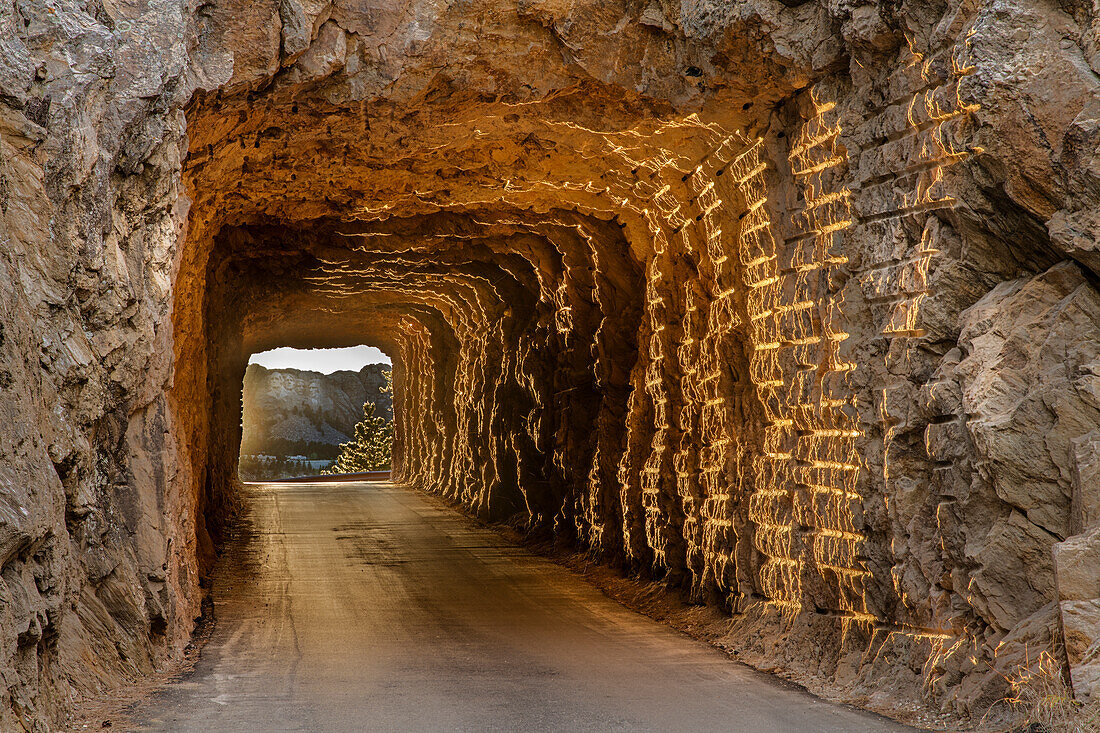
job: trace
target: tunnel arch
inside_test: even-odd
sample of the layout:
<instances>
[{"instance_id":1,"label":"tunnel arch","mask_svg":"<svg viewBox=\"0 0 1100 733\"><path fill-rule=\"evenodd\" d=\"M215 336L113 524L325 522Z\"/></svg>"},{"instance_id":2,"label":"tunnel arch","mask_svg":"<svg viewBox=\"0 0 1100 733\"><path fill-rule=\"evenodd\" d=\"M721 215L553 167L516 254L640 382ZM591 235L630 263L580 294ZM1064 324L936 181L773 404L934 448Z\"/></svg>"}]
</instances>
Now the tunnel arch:
<instances>
[{"instance_id":1,"label":"tunnel arch","mask_svg":"<svg viewBox=\"0 0 1100 733\"><path fill-rule=\"evenodd\" d=\"M846 301L851 291L844 233L854 225L839 118L821 88L803 91L780 113L763 120L722 93L695 110L586 80L529 101L516 101L507 94L448 94L430 84L406 114L396 100L332 104L324 84L289 95L273 89L197 95L187 110L191 146L184 177L194 200L180 280L205 293L206 311L176 309L176 333L193 334L205 319L207 345L177 343L180 352L205 353L207 379L237 384L243 357L222 354L269 329L290 338L382 325L389 338L398 393L395 478L447 497L483 518L512 520L718 604L765 639L792 625L835 638L835 649L869 647L884 627L894 635L923 634L926 626L891 621L898 599L888 585L893 559L886 533L866 519L884 510L863 469L868 436L853 384ZM195 416L192 429L207 436L201 509L214 532L233 510L235 490L216 428L228 410ZM264 300L279 304L264 315L243 315L240 336L210 333L219 313L242 313Z\"/></svg>"},{"instance_id":2,"label":"tunnel arch","mask_svg":"<svg viewBox=\"0 0 1100 733\"><path fill-rule=\"evenodd\" d=\"M401 137L405 158L387 165L337 140L341 130L378 129L364 109L334 109L247 95L248 114L233 99L197 100L189 113L197 152L189 164L197 200L191 222L214 228L227 217L242 222L213 236L214 246L260 254L256 240L275 235L306 272L314 294L344 303L382 298L397 313L402 299L432 310L460 363L436 388L456 391L455 426L444 445L419 453L429 472L414 479L491 517L492 497L511 492L504 505L612 559L660 574L730 608L756 601L801 608L797 553L779 533L790 530L790 520L753 488L750 474L767 475L769 456L791 456L773 444L793 422L774 392L785 384L777 366L755 352L779 346L758 324L775 316L776 250L765 204L761 143L692 113L678 114L615 94L613 110L596 130L559 116L577 114L576 96L593 90L583 85L546 101L524 105L478 99L475 119L416 127L418 135ZM478 415L473 402L494 376L465 354L471 342L520 372L499 386L528 408L526 416ZM508 363L508 354L531 354L543 340L564 350L573 367L558 366L527 371ZM415 450L403 436L442 436L438 418L399 428L401 450ZM295 137L320 150L306 167L281 153ZM220 169L239 164L232 190L211 198ZM578 425L603 417L603 441L577 440ZM218 146L203 144L205 127L219 130ZM395 170L403 171L411 190L394 189ZM338 196L330 176L338 168L346 179ZM563 407L544 401L578 390ZM483 133L477 120L495 122L499 129ZM522 436L523 451L500 435ZM600 352L601 346L626 349L613 357ZM219 211L208 223L200 214L209 207ZM231 496L227 486L209 490L218 496ZM510 177L483 172L505 167ZM598 293L617 307L603 309ZM507 335L493 324L503 317Z\"/></svg>"}]
</instances>

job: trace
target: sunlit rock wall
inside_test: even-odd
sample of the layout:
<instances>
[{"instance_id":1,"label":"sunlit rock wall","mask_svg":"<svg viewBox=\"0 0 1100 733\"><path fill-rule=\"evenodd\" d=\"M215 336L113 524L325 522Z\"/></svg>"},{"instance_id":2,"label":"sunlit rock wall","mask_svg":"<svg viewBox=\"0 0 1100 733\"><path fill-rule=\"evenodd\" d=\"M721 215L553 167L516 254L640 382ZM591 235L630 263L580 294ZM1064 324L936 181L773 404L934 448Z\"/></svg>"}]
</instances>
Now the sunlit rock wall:
<instances>
[{"instance_id":1,"label":"sunlit rock wall","mask_svg":"<svg viewBox=\"0 0 1100 733\"><path fill-rule=\"evenodd\" d=\"M387 8L345 0L45 3L0 1L0 223L3 335L0 339L0 639L5 697L0 727L44 728L71 708L71 697L116 685L178 654L200 605L199 578L235 509L242 381L249 354L275 346L380 345L395 361L396 478L451 498L484 517L521 520L731 612L731 641L749 659L821 681L851 699L904 699L977 717L1005 693L1004 676L1042 649L1055 649L1080 697L1094 694L1100 601L1094 565L1100 517L1100 221L1097 13L1085 4L910 2L890 6L784 2L603 4L407 2Z\"/></svg>"}]
</instances>

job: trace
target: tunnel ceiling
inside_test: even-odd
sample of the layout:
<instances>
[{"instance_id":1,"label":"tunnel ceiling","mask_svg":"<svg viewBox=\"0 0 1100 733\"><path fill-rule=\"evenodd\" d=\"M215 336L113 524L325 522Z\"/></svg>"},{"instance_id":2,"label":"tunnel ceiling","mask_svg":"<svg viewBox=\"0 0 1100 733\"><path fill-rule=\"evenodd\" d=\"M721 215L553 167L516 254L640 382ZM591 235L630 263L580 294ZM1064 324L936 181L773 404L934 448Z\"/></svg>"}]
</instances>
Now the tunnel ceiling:
<instances>
[{"instance_id":1,"label":"tunnel ceiling","mask_svg":"<svg viewBox=\"0 0 1100 733\"><path fill-rule=\"evenodd\" d=\"M7 693L0 728L60 721L71 697L137 677L180 656L201 609L203 575L241 510L235 479L244 370L250 354L276 346L379 345L394 359L395 479L666 585L731 614L727 644L743 658L843 698L979 717L1041 649L1058 661L1081 700L1094 693L1100 601L1094 580L1066 569L1098 566L1100 459L1100 290L1096 8L1031 2L848 4L778 0L654 2L269 0L151 3L0 3L0 404L10 428L0 432L0 636Z\"/></svg>"}]
</instances>

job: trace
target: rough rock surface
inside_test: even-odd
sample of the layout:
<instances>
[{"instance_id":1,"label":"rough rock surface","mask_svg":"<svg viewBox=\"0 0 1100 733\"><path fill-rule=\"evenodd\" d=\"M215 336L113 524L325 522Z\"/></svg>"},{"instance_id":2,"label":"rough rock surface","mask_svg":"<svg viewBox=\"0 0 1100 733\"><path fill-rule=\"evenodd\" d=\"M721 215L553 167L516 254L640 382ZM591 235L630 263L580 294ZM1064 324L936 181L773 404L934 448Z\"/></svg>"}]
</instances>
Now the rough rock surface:
<instances>
[{"instance_id":1,"label":"rough rock surface","mask_svg":"<svg viewBox=\"0 0 1100 733\"><path fill-rule=\"evenodd\" d=\"M1100 693L1100 525L1089 533L1076 536L1054 546L1060 608L1067 659L1071 672L1071 680L1076 696L1087 700Z\"/></svg>"},{"instance_id":2,"label":"rough rock surface","mask_svg":"<svg viewBox=\"0 0 1100 733\"><path fill-rule=\"evenodd\" d=\"M273 439L301 442L315 442L336 445L351 440L356 423L363 419L363 405L368 401L376 406L376 415L392 420L392 400L390 394L380 392L386 383L384 374L390 367L376 364L365 365L359 372L343 370L328 374L294 369L268 369L257 364L249 364L246 370L243 385L242 453L271 453L267 443Z\"/></svg>"},{"instance_id":3,"label":"rough rock surface","mask_svg":"<svg viewBox=\"0 0 1100 733\"><path fill-rule=\"evenodd\" d=\"M655 574L732 613L734 642L761 663L828 680L849 697L891 695L977 717L1004 693L1004 674L1066 631L1066 664L1080 696L1095 689L1095 589L1075 558L1093 557L1099 536L1100 317L1100 16L1094 3L1005 0L650 2L277 0L0 0L0 677L0 728L49 729L80 695L118 684L177 655L191 630L218 531L233 513L241 382L249 354L275 346L381 345L394 357L397 475L491 517L519 517L638 572Z\"/></svg>"}]
</instances>

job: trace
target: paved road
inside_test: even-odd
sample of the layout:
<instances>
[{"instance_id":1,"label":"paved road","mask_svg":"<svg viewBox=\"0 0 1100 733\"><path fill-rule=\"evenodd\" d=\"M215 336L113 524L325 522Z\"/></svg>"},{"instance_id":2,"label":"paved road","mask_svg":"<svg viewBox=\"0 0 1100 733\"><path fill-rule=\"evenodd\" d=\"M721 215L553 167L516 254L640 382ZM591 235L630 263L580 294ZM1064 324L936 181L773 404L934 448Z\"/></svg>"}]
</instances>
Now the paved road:
<instances>
[{"instance_id":1,"label":"paved road","mask_svg":"<svg viewBox=\"0 0 1100 733\"><path fill-rule=\"evenodd\" d=\"M268 731L796 731L895 731L910 730L868 714L829 704L730 660L715 650L617 604L573 574L482 529L420 494L385 483L257 485L248 489L249 530L227 547L213 585L217 626L194 671L135 711L138 730L225 733Z\"/></svg>"}]
</instances>

